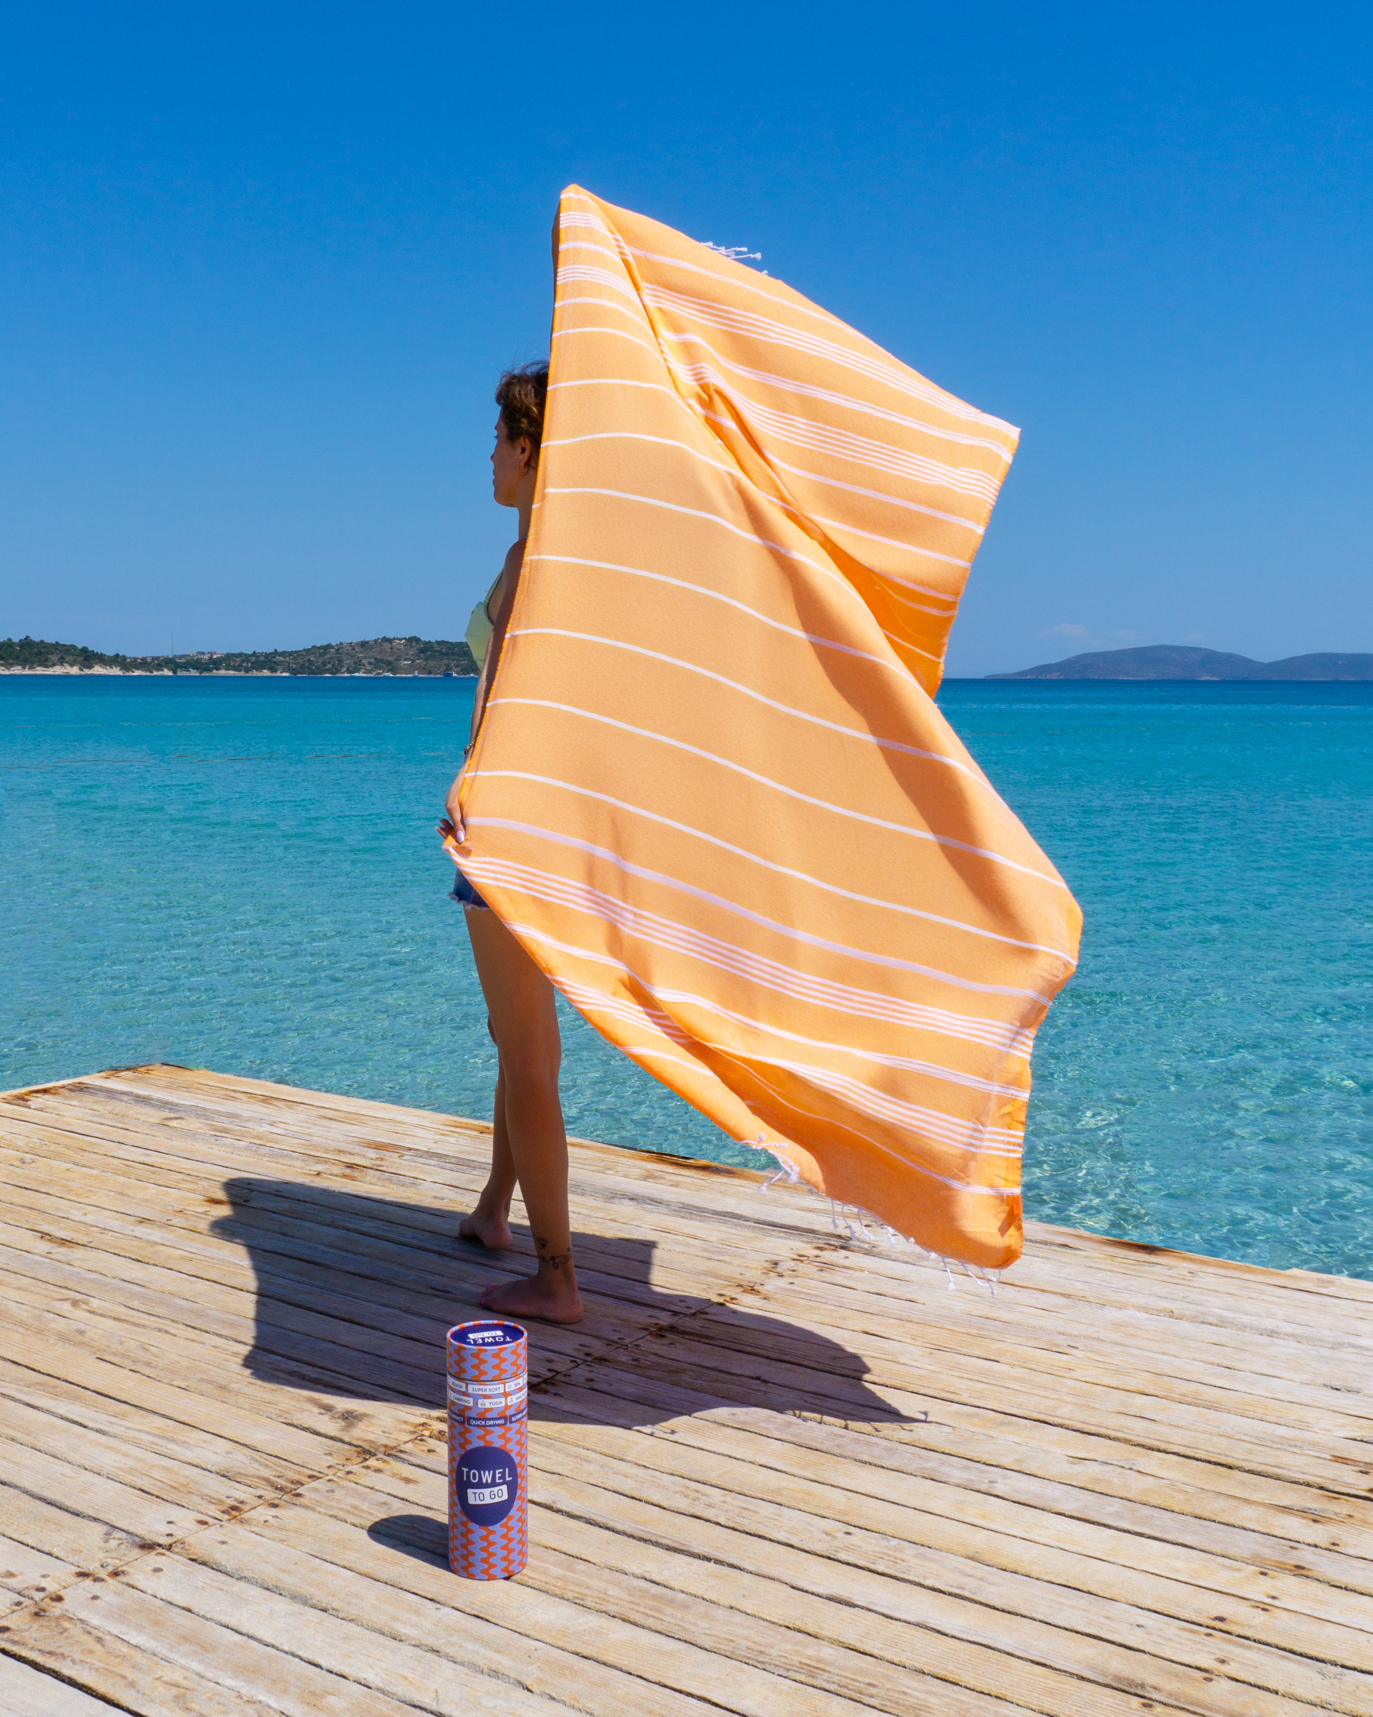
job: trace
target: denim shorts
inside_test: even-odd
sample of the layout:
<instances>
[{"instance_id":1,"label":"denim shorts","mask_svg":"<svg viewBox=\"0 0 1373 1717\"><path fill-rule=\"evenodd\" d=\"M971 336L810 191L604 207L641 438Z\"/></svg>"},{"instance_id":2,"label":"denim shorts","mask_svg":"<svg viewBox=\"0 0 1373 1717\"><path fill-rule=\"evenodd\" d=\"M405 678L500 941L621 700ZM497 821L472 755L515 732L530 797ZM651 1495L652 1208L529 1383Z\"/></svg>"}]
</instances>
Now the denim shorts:
<instances>
[{"instance_id":1,"label":"denim shorts","mask_svg":"<svg viewBox=\"0 0 1373 1717\"><path fill-rule=\"evenodd\" d=\"M486 903L461 871L457 869L454 889L450 893L450 897L465 907L485 910L489 910Z\"/></svg>"}]
</instances>

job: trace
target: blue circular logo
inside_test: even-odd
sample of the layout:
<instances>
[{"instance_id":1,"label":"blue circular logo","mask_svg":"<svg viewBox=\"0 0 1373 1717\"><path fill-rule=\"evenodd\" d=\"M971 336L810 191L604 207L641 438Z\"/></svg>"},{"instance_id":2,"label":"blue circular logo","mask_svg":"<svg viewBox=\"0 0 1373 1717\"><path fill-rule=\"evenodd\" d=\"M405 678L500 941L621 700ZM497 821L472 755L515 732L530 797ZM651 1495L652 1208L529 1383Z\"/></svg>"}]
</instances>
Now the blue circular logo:
<instances>
[{"instance_id":1,"label":"blue circular logo","mask_svg":"<svg viewBox=\"0 0 1373 1717\"><path fill-rule=\"evenodd\" d=\"M456 1491L459 1508L468 1520L479 1526L495 1526L505 1518L517 1500L519 1483L517 1467L508 1452L498 1447L478 1446L462 1453L457 1460Z\"/></svg>"},{"instance_id":2,"label":"blue circular logo","mask_svg":"<svg viewBox=\"0 0 1373 1717\"><path fill-rule=\"evenodd\" d=\"M522 1326L506 1320L474 1320L453 1327L448 1333L449 1340L475 1349L497 1348L525 1340L526 1332Z\"/></svg>"}]
</instances>

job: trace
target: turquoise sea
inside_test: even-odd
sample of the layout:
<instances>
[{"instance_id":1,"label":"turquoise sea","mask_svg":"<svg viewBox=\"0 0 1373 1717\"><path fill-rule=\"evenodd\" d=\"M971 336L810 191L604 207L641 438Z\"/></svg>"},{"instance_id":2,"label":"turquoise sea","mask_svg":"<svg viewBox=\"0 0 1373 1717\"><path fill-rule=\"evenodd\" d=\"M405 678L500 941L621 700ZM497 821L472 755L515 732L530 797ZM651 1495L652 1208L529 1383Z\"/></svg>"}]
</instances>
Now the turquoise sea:
<instances>
[{"instance_id":1,"label":"turquoise sea","mask_svg":"<svg viewBox=\"0 0 1373 1717\"><path fill-rule=\"evenodd\" d=\"M940 695L950 720L1075 889L1086 916L1083 965L1039 1036L1026 1161L1026 1208L1038 1218L1232 1258L1373 1277L1373 686L953 682ZM431 831L465 737L473 682L426 680L0 677L0 1089L158 1058L453 1112L489 1116L494 1062L447 861ZM565 1094L570 1129L585 1136L709 1157L752 1160L568 1014Z\"/></svg>"}]
</instances>

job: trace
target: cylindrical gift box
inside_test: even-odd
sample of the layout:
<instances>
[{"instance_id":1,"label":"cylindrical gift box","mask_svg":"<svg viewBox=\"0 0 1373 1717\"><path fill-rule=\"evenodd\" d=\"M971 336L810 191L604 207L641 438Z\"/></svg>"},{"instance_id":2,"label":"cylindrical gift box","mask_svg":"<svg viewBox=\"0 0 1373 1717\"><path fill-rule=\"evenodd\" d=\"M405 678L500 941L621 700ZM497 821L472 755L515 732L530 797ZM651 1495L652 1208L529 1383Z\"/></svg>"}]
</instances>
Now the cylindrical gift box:
<instances>
[{"instance_id":1,"label":"cylindrical gift box","mask_svg":"<svg viewBox=\"0 0 1373 1717\"><path fill-rule=\"evenodd\" d=\"M479 1320L458 1324L447 1333L447 1365L449 1469L449 1561L453 1573L475 1579L506 1579L523 1571L528 1552L527 1453L527 1337L523 1326L505 1320Z\"/></svg>"}]
</instances>

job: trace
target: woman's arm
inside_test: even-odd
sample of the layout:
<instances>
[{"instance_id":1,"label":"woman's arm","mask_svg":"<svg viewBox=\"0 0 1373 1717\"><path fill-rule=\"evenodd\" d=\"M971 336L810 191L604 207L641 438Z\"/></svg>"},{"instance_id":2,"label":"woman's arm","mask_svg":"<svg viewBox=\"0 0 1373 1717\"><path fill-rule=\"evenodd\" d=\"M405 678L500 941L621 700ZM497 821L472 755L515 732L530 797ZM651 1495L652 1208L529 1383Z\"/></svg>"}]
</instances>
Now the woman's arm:
<instances>
[{"instance_id":1,"label":"woman's arm","mask_svg":"<svg viewBox=\"0 0 1373 1717\"><path fill-rule=\"evenodd\" d=\"M497 606L492 633L477 681L469 741L464 756L470 753L480 727L507 631L521 568L525 543L521 540L512 546L506 557L501 577L493 593ZM459 792L466 761L450 787L445 806L449 827L440 826L440 833L453 835L460 846L465 840L459 801Z\"/></svg>"}]
</instances>

